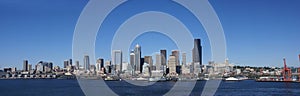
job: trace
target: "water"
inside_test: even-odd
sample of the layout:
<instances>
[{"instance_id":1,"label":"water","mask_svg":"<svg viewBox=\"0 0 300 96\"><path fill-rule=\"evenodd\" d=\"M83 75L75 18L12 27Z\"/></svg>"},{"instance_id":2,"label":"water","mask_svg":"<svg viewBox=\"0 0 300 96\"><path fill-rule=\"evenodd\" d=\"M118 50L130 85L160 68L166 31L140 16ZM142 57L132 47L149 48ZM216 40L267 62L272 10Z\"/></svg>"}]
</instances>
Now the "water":
<instances>
[{"instance_id":1,"label":"water","mask_svg":"<svg viewBox=\"0 0 300 96\"><path fill-rule=\"evenodd\" d=\"M0 80L0 96L83 96L84 94L81 89L76 80L68 80L46 79L39 79L33 80ZM296 83L274 82L256 82L252 80L246 80L244 81L235 82L231 81L222 81L215 95L220 96L233 96L245 95L250 96L265 95L263 96L269 95L300 96L300 83ZM111 81L106 83L114 90L120 95L136 95L141 96L139 95L157 96L166 93L176 82L159 82L153 85L146 87L140 87L134 86L123 81ZM206 81L198 81L194 89L190 95L200 95L203 87Z\"/></svg>"}]
</instances>

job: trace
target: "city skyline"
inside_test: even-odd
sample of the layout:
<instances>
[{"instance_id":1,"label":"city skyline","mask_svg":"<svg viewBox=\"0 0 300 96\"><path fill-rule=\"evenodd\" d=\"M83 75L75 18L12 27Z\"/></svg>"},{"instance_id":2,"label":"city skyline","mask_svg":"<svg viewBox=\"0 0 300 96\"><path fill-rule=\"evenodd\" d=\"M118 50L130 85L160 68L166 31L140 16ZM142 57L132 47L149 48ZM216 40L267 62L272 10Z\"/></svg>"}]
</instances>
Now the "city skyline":
<instances>
[{"instance_id":1,"label":"city skyline","mask_svg":"<svg viewBox=\"0 0 300 96\"><path fill-rule=\"evenodd\" d=\"M298 37L300 34L298 25L300 25L299 12L298 12L300 1L293 1L285 2L266 0L267 1L253 2L249 1L243 2L234 0L230 1L223 1L209 0L218 15L223 26L226 38L227 46L227 56L231 62L242 65L257 66L271 66L282 67L282 58L286 57L288 66L300 66L298 62L297 56L300 52L300 46L296 41L300 41ZM75 25L80 13L87 2L88 1L76 1L72 2L64 1L52 1L50 2L40 1L12 2L14 1L3 0L1 1L0 11L4 14L0 17L1 23L0 34L0 43L2 46L0 50L1 56L0 68L16 66L18 69L22 69L23 60L28 60L30 64L35 64L41 61L50 61L56 65L63 66L63 61L72 57L72 37ZM210 59L210 52L209 41L204 31L200 28L194 28L193 32L202 39L203 36L203 49L204 55L203 60L203 64L207 64ZM138 38L133 43L134 46L136 41L143 46L144 46L142 56L149 55L154 50L158 50L146 44L142 45L143 40L150 41L150 40ZM105 60L110 58L110 52L103 52L101 45L104 42L98 42L96 48L96 58L100 57L105 59ZM167 46L159 47L160 50L165 48L171 52L171 49L178 49L172 44L167 44ZM157 40L166 40L165 36L155 35L158 37L165 37ZM157 42L159 46L166 44L166 43ZM144 36L150 38L149 34ZM137 6L142 6L146 4L141 4ZM68 3L68 7L64 6ZM193 25L195 22L191 22Z\"/></svg>"}]
</instances>

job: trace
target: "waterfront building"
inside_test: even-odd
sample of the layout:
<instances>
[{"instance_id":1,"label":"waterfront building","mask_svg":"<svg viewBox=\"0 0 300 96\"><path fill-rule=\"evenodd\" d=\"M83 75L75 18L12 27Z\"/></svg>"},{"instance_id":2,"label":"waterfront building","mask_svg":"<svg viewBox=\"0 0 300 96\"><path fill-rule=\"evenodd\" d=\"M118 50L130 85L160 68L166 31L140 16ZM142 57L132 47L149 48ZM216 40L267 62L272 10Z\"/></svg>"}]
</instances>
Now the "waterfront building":
<instances>
[{"instance_id":1,"label":"waterfront building","mask_svg":"<svg viewBox=\"0 0 300 96\"><path fill-rule=\"evenodd\" d=\"M114 70L114 71L118 71L116 72L121 71L122 71L122 51L120 50L113 50L112 53L112 64L117 68L115 69Z\"/></svg>"},{"instance_id":2,"label":"waterfront building","mask_svg":"<svg viewBox=\"0 0 300 96\"><path fill-rule=\"evenodd\" d=\"M84 60L84 70L90 70L90 65L89 56L87 55L85 55L84 58L83 62Z\"/></svg>"}]
</instances>

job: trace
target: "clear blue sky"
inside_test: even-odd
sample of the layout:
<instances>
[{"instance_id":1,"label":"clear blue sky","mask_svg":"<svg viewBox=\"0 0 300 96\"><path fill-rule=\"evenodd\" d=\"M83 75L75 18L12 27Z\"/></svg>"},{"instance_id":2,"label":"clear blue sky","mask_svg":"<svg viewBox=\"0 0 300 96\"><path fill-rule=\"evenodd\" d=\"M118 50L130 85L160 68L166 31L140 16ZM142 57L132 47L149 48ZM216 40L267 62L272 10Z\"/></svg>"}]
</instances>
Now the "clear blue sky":
<instances>
[{"instance_id":1,"label":"clear blue sky","mask_svg":"<svg viewBox=\"0 0 300 96\"><path fill-rule=\"evenodd\" d=\"M237 63L241 65L258 66L282 66L282 58L286 56L288 66L300 66L296 55L300 54L300 15L299 11L300 7L300 0L213 0L209 0L219 17L224 29L227 45L227 56L233 63ZM64 60L72 57L72 44L73 32L78 18L82 10L88 1L86 0L0 0L0 7L0 67L15 67L22 68L22 61L27 58L30 63L35 65L39 60L48 61L52 61L56 65L62 66ZM142 45L143 55L150 55L162 48L166 48L169 54L172 49L177 48L167 37L160 34L148 33L137 38L134 43L138 43ZM104 37L98 36L96 44L96 56L110 59L110 52L106 51L111 49L100 45L105 45L103 40L109 38L109 30L116 29L118 24L127 16L137 11L143 11L140 9L132 9L128 12L125 4L116 12L120 12L125 16L119 17L113 14L108 19L107 26L100 30L106 31L108 35ZM200 23L194 21L191 15L179 15L186 12L178 7L174 7L166 1L160 6L150 7L146 10L167 9L163 11L177 13L179 19L188 16L192 18L182 20L186 22L188 27ZM203 39L204 65L210 58L209 41L203 29L199 28L190 27L195 37ZM143 7L152 4L144 3L139 3L137 6ZM155 44L161 48L153 47L149 46L154 42L160 42ZM158 39L152 40L149 36L162 37ZM167 10L172 7L173 11ZM108 23L113 22L113 24Z\"/></svg>"}]
</instances>

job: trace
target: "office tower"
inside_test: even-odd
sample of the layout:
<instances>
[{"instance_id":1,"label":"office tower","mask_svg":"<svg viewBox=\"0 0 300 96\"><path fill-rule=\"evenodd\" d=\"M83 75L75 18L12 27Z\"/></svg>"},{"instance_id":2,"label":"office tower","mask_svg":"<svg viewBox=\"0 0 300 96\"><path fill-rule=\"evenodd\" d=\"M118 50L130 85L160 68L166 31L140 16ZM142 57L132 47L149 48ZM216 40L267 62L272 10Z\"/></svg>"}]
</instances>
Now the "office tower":
<instances>
[{"instance_id":1,"label":"office tower","mask_svg":"<svg viewBox=\"0 0 300 96\"><path fill-rule=\"evenodd\" d=\"M84 69L86 70L90 70L90 64L89 57L90 56L86 55L84 57Z\"/></svg>"},{"instance_id":2,"label":"office tower","mask_svg":"<svg viewBox=\"0 0 300 96\"><path fill-rule=\"evenodd\" d=\"M130 63L132 71L132 75L134 75L135 70L136 72L135 68L136 70L135 61L135 56L134 51L131 51L130 54Z\"/></svg>"},{"instance_id":3,"label":"office tower","mask_svg":"<svg viewBox=\"0 0 300 96\"><path fill-rule=\"evenodd\" d=\"M28 60L24 60L23 63L23 71L28 71Z\"/></svg>"},{"instance_id":4,"label":"office tower","mask_svg":"<svg viewBox=\"0 0 300 96\"><path fill-rule=\"evenodd\" d=\"M97 61L96 65L96 69L97 71L101 71L101 68L105 67L104 66L104 59L100 58L98 58Z\"/></svg>"},{"instance_id":5,"label":"office tower","mask_svg":"<svg viewBox=\"0 0 300 96\"><path fill-rule=\"evenodd\" d=\"M144 62L148 64L149 64L150 70L151 72L152 70L153 63L152 56L145 56L144 58Z\"/></svg>"},{"instance_id":6,"label":"office tower","mask_svg":"<svg viewBox=\"0 0 300 96\"><path fill-rule=\"evenodd\" d=\"M111 73L111 61L106 61L105 64L105 68L107 72L105 73Z\"/></svg>"},{"instance_id":7,"label":"office tower","mask_svg":"<svg viewBox=\"0 0 300 96\"><path fill-rule=\"evenodd\" d=\"M122 71L122 51L120 50L113 50L112 55L112 63L115 67L116 69L114 70L118 71Z\"/></svg>"},{"instance_id":8,"label":"office tower","mask_svg":"<svg viewBox=\"0 0 300 96\"><path fill-rule=\"evenodd\" d=\"M135 64L134 62L136 69L134 70L139 72L137 73L141 73L141 66L142 68L141 63L141 46L137 44L135 47L134 52L135 56L134 61L135 59Z\"/></svg>"},{"instance_id":9,"label":"office tower","mask_svg":"<svg viewBox=\"0 0 300 96\"><path fill-rule=\"evenodd\" d=\"M201 69L202 63L202 48L200 39L194 39L194 46L192 54L193 52L193 65L197 63L198 64L199 62L200 66L200 72L202 72L202 67Z\"/></svg>"},{"instance_id":10,"label":"office tower","mask_svg":"<svg viewBox=\"0 0 300 96\"><path fill-rule=\"evenodd\" d=\"M75 66L78 71L80 67L79 61L76 61L76 66Z\"/></svg>"},{"instance_id":11,"label":"office tower","mask_svg":"<svg viewBox=\"0 0 300 96\"><path fill-rule=\"evenodd\" d=\"M32 64L28 64L28 71L32 70Z\"/></svg>"},{"instance_id":12,"label":"office tower","mask_svg":"<svg viewBox=\"0 0 300 96\"><path fill-rule=\"evenodd\" d=\"M139 70L141 74L143 71L144 59L145 58L141 58L140 61L140 70Z\"/></svg>"},{"instance_id":13,"label":"office tower","mask_svg":"<svg viewBox=\"0 0 300 96\"><path fill-rule=\"evenodd\" d=\"M172 55L175 56L176 64L176 65L180 65L179 58L179 51L177 50L172 50Z\"/></svg>"},{"instance_id":14,"label":"office tower","mask_svg":"<svg viewBox=\"0 0 300 96\"><path fill-rule=\"evenodd\" d=\"M170 55L169 58L168 62L169 74L171 76L175 76L176 74L176 56Z\"/></svg>"},{"instance_id":15,"label":"office tower","mask_svg":"<svg viewBox=\"0 0 300 96\"><path fill-rule=\"evenodd\" d=\"M156 70L161 70L161 55L160 54L156 54Z\"/></svg>"},{"instance_id":16,"label":"office tower","mask_svg":"<svg viewBox=\"0 0 300 96\"><path fill-rule=\"evenodd\" d=\"M186 65L186 53L183 52L182 55L182 65Z\"/></svg>"},{"instance_id":17,"label":"office tower","mask_svg":"<svg viewBox=\"0 0 300 96\"><path fill-rule=\"evenodd\" d=\"M160 50L161 55L160 53L161 57L160 55L161 59L161 65L162 67L163 73L167 73L166 72L165 68L166 70L166 65L167 55L166 50Z\"/></svg>"},{"instance_id":18,"label":"office tower","mask_svg":"<svg viewBox=\"0 0 300 96\"><path fill-rule=\"evenodd\" d=\"M72 66L72 59L69 59L68 66Z\"/></svg>"},{"instance_id":19,"label":"office tower","mask_svg":"<svg viewBox=\"0 0 300 96\"><path fill-rule=\"evenodd\" d=\"M67 67L69 63L69 61L68 60L64 60L64 68L68 68Z\"/></svg>"}]
</instances>

